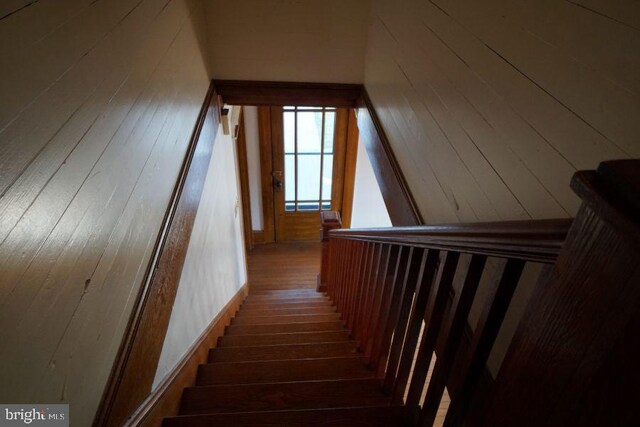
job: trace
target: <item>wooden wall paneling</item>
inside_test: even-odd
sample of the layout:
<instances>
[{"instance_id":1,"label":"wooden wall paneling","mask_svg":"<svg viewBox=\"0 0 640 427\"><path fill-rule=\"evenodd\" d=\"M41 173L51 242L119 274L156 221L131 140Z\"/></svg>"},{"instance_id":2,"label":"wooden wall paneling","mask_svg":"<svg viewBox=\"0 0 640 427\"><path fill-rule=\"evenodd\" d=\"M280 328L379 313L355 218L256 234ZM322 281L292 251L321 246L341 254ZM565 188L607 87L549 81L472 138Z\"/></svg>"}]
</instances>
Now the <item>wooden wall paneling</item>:
<instances>
[{"instance_id":1,"label":"wooden wall paneling","mask_svg":"<svg viewBox=\"0 0 640 427\"><path fill-rule=\"evenodd\" d=\"M459 205L464 216L473 215L485 219L493 211L503 219L560 217L575 214L580 203L565 185L576 168L592 168L599 160L628 157L639 149L628 137L637 133L636 122L631 118L639 106L630 100L638 83L638 62L634 54L639 42L629 27L574 3L540 2L526 1L520 6L501 0L478 4L463 0L424 2L406 0L399 7L382 2L374 3L374 10L379 19L372 22L365 80L366 87L376 106L383 106L378 112L411 187L424 188L416 201L428 221L456 220L449 212L430 212L444 194L454 208ZM605 102L609 107L604 111L598 109L607 93L626 93ZM431 165L425 151L428 145L441 148L428 150L439 159ZM478 185L485 197L464 190Z\"/></svg>"},{"instance_id":2,"label":"wooden wall paneling","mask_svg":"<svg viewBox=\"0 0 640 427\"><path fill-rule=\"evenodd\" d=\"M597 72L591 67L581 63L557 49L550 49L548 44L538 36L521 29L519 24L501 18L501 14L486 8L479 8L474 4L465 0L446 1L446 5L440 0L437 5L471 32L481 41L488 46L508 64L524 73L527 77L548 94L553 94L554 101L581 118L600 132L603 137L599 142L603 145L613 145L629 155L640 155L640 150L637 145L635 137L640 126L635 118L640 114L640 107L634 97L628 90L612 82L609 77ZM504 43L506 33L511 43ZM553 63L555 67L547 67L548 63ZM577 12L578 8L574 6L573 13Z\"/></svg>"},{"instance_id":3,"label":"wooden wall paneling","mask_svg":"<svg viewBox=\"0 0 640 427\"><path fill-rule=\"evenodd\" d=\"M627 26L631 29L640 29L639 4L632 2L612 3L605 0L582 0L576 3L576 4L613 21L619 22Z\"/></svg>"},{"instance_id":4,"label":"wooden wall paneling","mask_svg":"<svg viewBox=\"0 0 640 427\"><path fill-rule=\"evenodd\" d=\"M640 303L640 290L637 285L640 280L640 237L638 196L640 189L638 160L603 162L596 171L577 172L571 186L584 201L571 229L551 276L537 284L495 382L488 409L477 421L481 425L495 426L576 425L592 426L633 424L640 396L634 392L639 375L636 365L640 350L637 338L640 326L640 319L637 308Z\"/></svg>"},{"instance_id":5,"label":"wooden wall paneling","mask_svg":"<svg viewBox=\"0 0 640 427\"><path fill-rule=\"evenodd\" d=\"M275 241L275 219L273 191L273 178L271 174L273 169L272 148L271 123L271 111L270 107L260 106L258 109L258 115L260 154L261 174L261 186L263 206L263 218L264 236L263 243L270 243Z\"/></svg>"},{"instance_id":6,"label":"wooden wall paneling","mask_svg":"<svg viewBox=\"0 0 640 427\"><path fill-rule=\"evenodd\" d=\"M355 107L361 93L362 86L357 84L310 83L288 82L242 81L223 80L213 80L225 103L235 105L280 106L292 105L299 106L318 106L351 108Z\"/></svg>"},{"instance_id":7,"label":"wooden wall paneling","mask_svg":"<svg viewBox=\"0 0 640 427\"><path fill-rule=\"evenodd\" d=\"M418 225L422 223L422 219L390 146L389 142L386 137L381 123L367 94L364 92L358 111L358 127L360 134L360 139L366 148L392 222L394 226Z\"/></svg>"},{"instance_id":8,"label":"wooden wall paneling","mask_svg":"<svg viewBox=\"0 0 640 427\"><path fill-rule=\"evenodd\" d=\"M102 153L110 146L124 138L144 110L158 106L151 103L152 94L162 76L157 68L159 64L174 60L178 52L174 47L170 50L172 38L185 30L177 27L184 11L172 5L159 15L156 22L141 21L139 14L130 15L112 35L116 42L100 44L85 57L71 68L58 82L22 112L12 111L12 122L0 131L0 144L3 148L0 154L0 166L3 171L0 181L1 192L0 205L3 214L0 218L0 239L4 241L16 227L20 228L20 219L37 205L43 194L48 194L59 185L65 185L64 191L59 191L46 202L49 215L30 218L39 227L53 227L80 187ZM131 55L135 49L149 50L148 56L134 60L127 66L119 62L105 64L105 58ZM128 38L136 25L149 33L138 34L140 39L130 43L119 42ZM130 110L119 107L132 101L137 100ZM183 61L193 51L185 47ZM3 97L9 90L18 91L16 87L2 89ZM185 34L181 34L179 43L184 43ZM3 80L3 84L9 84L9 78ZM130 46L131 51L125 50L123 46ZM95 74L96 69L103 70Z\"/></svg>"},{"instance_id":9,"label":"wooden wall paneling","mask_svg":"<svg viewBox=\"0 0 640 427\"><path fill-rule=\"evenodd\" d=\"M195 381L199 364L207 363L210 350L216 346L218 339L224 335L225 327L229 325L248 293L248 286L245 284L217 315L176 366L138 408L131 417L124 425L132 427L136 426L143 427L160 427L164 418L177 415L179 410L183 391L186 387L195 385Z\"/></svg>"},{"instance_id":10,"label":"wooden wall paneling","mask_svg":"<svg viewBox=\"0 0 640 427\"><path fill-rule=\"evenodd\" d=\"M237 136L236 140L238 157L237 156L238 166L238 171L240 183L240 188L242 203L243 227L243 231L246 253L250 252L254 247L251 217L251 208L248 171L246 138L245 138L244 115L241 109L237 132Z\"/></svg>"},{"instance_id":11,"label":"wooden wall paneling","mask_svg":"<svg viewBox=\"0 0 640 427\"><path fill-rule=\"evenodd\" d=\"M357 121L354 109L349 109L349 113L346 148L345 163L344 181L342 201L342 208L341 213L343 228L350 228L352 215L355 179L359 136Z\"/></svg>"},{"instance_id":12,"label":"wooden wall paneling","mask_svg":"<svg viewBox=\"0 0 640 427\"><path fill-rule=\"evenodd\" d=\"M131 307L153 247L174 182L188 143L207 81L205 70L198 67L198 48L184 2L175 2L162 9L162 2L149 2L134 13L115 7L102 20L116 27L77 62L64 63L64 76L48 75L61 64L47 64L48 60L65 61L69 58L51 53L70 40L61 34L83 34L91 21L73 20L37 47L47 46L42 56L27 50L16 66L35 56L42 66L32 66L12 85L6 86L10 76L3 80L3 98L6 90L19 92L31 104L1 130L3 159L21 167L18 174L8 173L2 199L2 244L0 248L2 342L2 400L68 401L78 408L74 416L79 424L90 424ZM49 90L29 100L29 92L20 92L29 85L35 69L44 78L51 78ZM34 155L33 143L46 142ZM38 352L28 343L38 341ZM134 56L139 48L147 55ZM22 21L24 33L30 22ZM21 13L5 19L21 18Z\"/></svg>"},{"instance_id":13,"label":"wooden wall paneling","mask_svg":"<svg viewBox=\"0 0 640 427\"><path fill-rule=\"evenodd\" d=\"M139 294L135 308L125 335L94 425L120 426L147 396L151 389L178 284L207 171L220 118L213 87L211 87L205 101L177 184L156 246L156 256L147 271L147 279Z\"/></svg>"},{"instance_id":14,"label":"wooden wall paneling","mask_svg":"<svg viewBox=\"0 0 640 427\"><path fill-rule=\"evenodd\" d=\"M394 90L387 86L373 87L371 94L379 97L382 90L388 103L386 108L380 108L378 112L390 139L396 144L397 158L403 170L414 175L408 179L420 182L422 195L430 194L428 198L422 196L422 213L431 223L446 222L467 222L498 219L484 192L469 173L466 165L458 158L443 130L435 122L430 104L420 99L420 93L409 81L404 68L400 68L401 59L395 59L394 63L375 69L384 75L384 81L393 82ZM397 55L394 38L386 36L378 43L385 55ZM382 26L380 33L387 31L381 23L377 22L376 27Z\"/></svg>"},{"instance_id":15,"label":"wooden wall paneling","mask_svg":"<svg viewBox=\"0 0 640 427\"><path fill-rule=\"evenodd\" d=\"M487 4L485 13L494 16L501 13L508 16L507 24L516 24L541 40L554 46L556 51L566 57L572 57L579 63L590 67L599 74L607 77L614 83L632 93L638 94L640 90L638 74L640 63L639 58L626 54L638 50L640 41L634 34L634 29L624 24L621 19L614 19L587 6L585 1L578 3L559 3L551 1L536 2L528 1L517 7L509 2L498 1ZM618 5L621 10L627 9L627 13L633 16L633 4L623 2ZM637 18L640 11L635 5Z\"/></svg>"},{"instance_id":16,"label":"wooden wall paneling","mask_svg":"<svg viewBox=\"0 0 640 427\"><path fill-rule=\"evenodd\" d=\"M510 139L506 139L496 124L506 125L519 122L486 122L484 106L495 113L498 102L490 103L486 100L496 96L485 88L486 84L470 73L468 67L429 29L409 17L411 12L386 13L385 23L390 30L380 24L375 27L384 54L396 56L402 70L395 70L397 85L402 84L401 94L415 98L416 91L422 99L427 99L429 111L437 121L435 125L425 129L421 140L428 136L442 138L440 127L446 132L446 136L454 151L446 148L445 143L437 150L441 170L434 171L441 177L432 186L434 191L463 191L476 185L472 180L477 180L487 197L503 218L518 219L561 216L566 215L536 176L530 170L531 166L509 147ZM447 172L446 164L451 169L460 168L461 173L468 174L467 169L474 175L454 188L456 177ZM399 97L398 89L389 88L383 93L371 92L375 102L382 97ZM465 208L482 217L486 217L477 202ZM394 53L396 48L393 37L408 41L398 53ZM466 200L459 193L453 204L454 208ZM424 154L416 155L418 165L425 163ZM391 103L402 107L402 97ZM428 115L423 114L419 120L432 121ZM410 149L417 150L412 141L407 140ZM565 186L560 191L572 198ZM408 127L418 127L418 124L409 123ZM465 165L457 164L459 156ZM397 114L399 121L404 114ZM570 175L571 168L564 171ZM502 108L501 112L510 112Z\"/></svg>"}]
</instances>

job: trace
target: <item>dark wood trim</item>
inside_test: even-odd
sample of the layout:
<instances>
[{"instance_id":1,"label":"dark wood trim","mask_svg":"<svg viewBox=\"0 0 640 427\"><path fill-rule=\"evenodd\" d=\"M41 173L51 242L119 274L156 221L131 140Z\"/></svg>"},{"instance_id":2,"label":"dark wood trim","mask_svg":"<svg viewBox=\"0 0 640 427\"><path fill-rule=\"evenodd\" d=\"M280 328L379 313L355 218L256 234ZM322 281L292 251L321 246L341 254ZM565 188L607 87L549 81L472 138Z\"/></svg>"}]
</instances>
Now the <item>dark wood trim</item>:
<instances>
[{"instance_id":1,"label":"dark wood trim","mask_svg":"<svg viewBox=\"0 0 640 427\"><path fill-rule=\"evenodd\" d=\"M217 92L222 96L224 103L232 105L279 106L291 105L302 106L351 107L356 107L362 91L362 85L355 84L285 82L253 81L221 80L214 80Z\"/></svg>"},{"instance_id":2,"label":"dark wood trim","mask_svg":"<svg viewBox=\"0 0 640 427\"><path fill-rule=\"evenodd\" d=\"M238 170L240 184L240 188L242 208L242 214L245 248L247 255L254 247L252 228L252 220L250 196L249 181L247 153L247 147L246 142L243 110L241 110L237 129L233 131L236 138Z\"/></svg>"},{"instance_id":3,"label":"dark wood trim","mask_svg":"<svg viewBox=\"0 0 640 427\"><path fill-rule=\"evenodd\" d=\"M363 85L354 84L248 81L214 80L216 89L224 103L235 105L280 106L288 105L309 106L324 106L358 108L357 125L360 140L365 146L384 199L393 226L410 226L424 224L422 218L373 105ZM272 242L269 227L265 225L266 242ZM263 170L263 203L266 189ZM261 135L261 151L267 135ZM273 216L272 207L264 206L265 211L269 211ZM350 215L347 211L346 222L350 224ZM266 178L271 186L271 175ZM261 162L266 160L261 154ZM261 128L264 123L260 121Z\"/></svg>"},{"instance_id":4,"label":"dark wood trim","mask_svg":"<svg viewBox=\"0 0 640 427\"><path fill-rule=\"evenodd\" d=\"M322 255L321 259L325 261L329 259L329 231L341 228L342 224L341 218L339 213L334 211L321 211L320 215L321 229ZM321 262L321 270L318 276L317 292L326 292L327 288L326 285L329 275L329 266L327 262Z\"/></svg>"},{"instance_id":5,"label":"dark wood trim","mask_svg":"<svg viewBox=\"0 0 640 427\"><path fill-rule=\"evenodd\" d=\"M260 166L262 199L264 239L262 243L271 243L275 241L274 193L273 188L273 179L272 172L273 168L272 147L271 124L271 111L270 107L260 106L258 110L259 146Z\"/></svg>"},{"instance_id":6,"label":"dark wood trim","mask_svg":"<svg viewBox=\"0 0 640 427\"><path fill-rule=\"evenodd\" d=\"M96 416L93 426L120 426L150 393L174 302L178 284L207 172L220 119L220 112L214 86L210 85L188 147L187 152L156 242L152 258L149 263L144 280L139 292Z\"/></svg>"},{"instance_id":7,"label":"dark wood trim","mask_svg":"<svg viewBox=\"0 0 640 427\"><path fill-rule=\"evenodd\" d=\"M423 224L424 222L398 163L373 105L365 89L363 89L361 99L358 106L358 127L360 134L360 140L365 146L393 226L411 226Z\"/></svg>"},{"instance_id":8,"label":"dark wood trim","mask_svg":"<svg viewBox=\"0 0 640 427\"><path fill-rule=\"evenodd\" d=\"M254 245L260 244L264 244L265 242L265 234L264 230L253 230L252 235L253 233L253 239Z\"/></svg>"},{"instance_id":9,"label":"dark wood trim","mask_svg":"<svg viewBox=\"0 0 640 427\"><path fill-rule=\"evenodd\" d=\"M620 426L637 424L637 409L640 405L640 395L637 391L640 374L637 364L640 357L640 286L640 160L621 160L601 163L597 171L579 172L574 175L571 186L583 201L551 275L537 283L497 376L487 409L469 425L512 426L569 425L590 426Z\"/></svg>"},{"instance_id":10,"label":"dark wood trim","mask_svg":"<svg viewBox=\"0 0 640 427\"><path fill-rule=\"evenodd\" d=\"M553 220L533 220L424 226L369 229L344 229L332 231L330 237L378 242L485 255L521 259L534 262L553 263L557 258L572 223L572 219L555 219Z\"/></svg>"},{"instance_id":11,"label":"dark wood trim","mask_svg":"<svg viewBox=\"0 0 640 427\"><path fill-rule=\"evenodd\" d=\"M357 119L354 109L350 109L349 112L345 159L343 184L342 210L341 214L342 218L342 226L345 228L350 228L353 209L354 190L356 169L358 147L359 133L357 123Z\"/></svg>"},{"instance_id":12,"label":"dark wood trim","mask_svg":"<svg viewBox=\"0 0 640 427\"><path fill-rule=\"evenodd\" d=\"M194 343L176 366L138 408L125 425L132 427L160 427L165 417L178 415L183 389L195 385L198 366L207 362L209 350L215 347L219 337L223 336L225 327L228 326L248 293L248 286L245 284L227 304L213 320L207 328Z\"/></svg>"}]
</instances>

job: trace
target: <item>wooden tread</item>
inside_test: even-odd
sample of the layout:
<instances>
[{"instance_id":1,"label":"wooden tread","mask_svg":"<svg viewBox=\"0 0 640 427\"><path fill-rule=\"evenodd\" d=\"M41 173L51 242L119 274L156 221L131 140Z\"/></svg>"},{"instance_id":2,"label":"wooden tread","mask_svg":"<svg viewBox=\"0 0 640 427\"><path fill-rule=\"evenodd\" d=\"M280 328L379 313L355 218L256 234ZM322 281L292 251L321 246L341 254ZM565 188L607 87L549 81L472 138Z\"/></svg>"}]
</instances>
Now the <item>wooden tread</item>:
<instances>
[{"instance_id":1,"label":"wooden tread","mask_svg":"<svg viewBox=\"0 0 640 427\"><path fill-rule=\"evenodd\" d=\"M329 357L350 356L355 355L357 350L355 342L351 341L343 341L341 342L310 343L244 347L232 347L214 348L209 351L208 361L211 363L218 362L248 361L257 360L277 360L300 359Z\"/></svg>"},{"instance_id":2,"label":"wooden tread","mask_svg":"<svg viewBox=\"0 0 640 427\"><path fill-rule=\"evenodd\" d=\"M330 322L316 322L312 323L308 322L271 324L253 325L231 325L226 328L226 335L244 335L263 334L286 333L304 332L325 331L337 331L344 330L344 326L342 322L338 321L334 321Z\"/></svg>"},{"instance_id":3,"label":"wooden tread","mask_svg":"<svg viewBox=\"0 0 640 427\"><path fill-rule=\"evenodd\" d=\"M254 302L243 302L240 311L255 309L279 309L302 308L335 307L331 300L322 300L318 301L299 301L277 302L262 301Z\"/></svg>"},{"instance_id":4,"label":"wooden tread","mask_svg":"<svg viewBox=\"0 0 640 427\"><path fill-rule=\"evenodd\" d=\"M346 341L350 340L349 332L345 330L336 330L332 331L322 331L310 332L288 333L261 334L253 335L227 335L218 339L218 348L223 347L246 347L270 345L292 344L315 343Z\"/></svg>"},{"instance_id":5,"label":"wooden tread","mask_svg":"<svg viewBox=\"0 0 640 427\"><path fill-rule=\"evenodd\" d=\"M217 347L209 350L207 363L199 366L195 386L184 389L179 416L164 418L164 427L246 426L402 426L402 408L391 406L390 397L383 393L380 379L375 378L375 372L365 366L366 359L358 350L358 343L353 340L341 319L341 315L328 297L311 289L270 290L262 288L248 296L218 342Z\"/></svg>"},{"instance_id":6,"label":"wooden tread","mask_svg":"<svg viewBox=\"0 0 640 427\"><path fill-rule=\"evenodd\" d=\"M308 409L362 406L376 406L389 405L390 399L381 392L381 384L379 380L371 379L362 380L337 380L235 385L226 385L195 387L185 388L182 399L181 414L204 414L294 409Z\"/></svg>"},{"instance_id":7,"label":"wooden tread","mask_svg":"<svg viewBox=\"0 0 640 427\"><path fill-rule=\"evenodd\" d=\"M329 313L327 314L298 314L288 315L266 316L244 316L242 317L238 316L233 319L231 323L233 325L246 325L269 324L294 323L306 322L311 323L323 322L340 321L340 313Z\"/></svg>"},{"instance_id":8,"label":"wooden tread","mask_svg":"<svg viewBox=\"0 0 640 427\"><path fill-rule=\"evenodd\" d=\"M319 306L315 307L304 307L298 308L298 307L275 309L261 308L257 307L253 308L249 307L239 311L236 315L236 318L251 316L267 316L290 315L303 315L326 314L337 313L336 308L332 306Z\"/></svg>"},{"instance_id":9,"label":"wooden tread","mask_svg":"<svg viewBox=\"0 0 640 427\"><path fill-rule=\"evenodd\" d=\"M304 381L340 379L358 379L373 378L375 373L365 367L365 358L361 356L351 356L347 357L286 360L242 362L222 362L204 364L199 366L196 385L231 384Z\"/></svg>"},{"instance_id":10,"label":"wooden tread","mask_svg":"<svg viewBox=\"0 0 640 427\"><path fill-rule=\"evenodd\" d=\"M223 427L288 426L321 426L342 427L346 426L359 427L379 427L402 426L402 408L395 406L379 406L375 407L362 407L321 409L238 413L228 414L196 415L188 415L166 418L162 427Z\"/></svg>"}]
</instances>

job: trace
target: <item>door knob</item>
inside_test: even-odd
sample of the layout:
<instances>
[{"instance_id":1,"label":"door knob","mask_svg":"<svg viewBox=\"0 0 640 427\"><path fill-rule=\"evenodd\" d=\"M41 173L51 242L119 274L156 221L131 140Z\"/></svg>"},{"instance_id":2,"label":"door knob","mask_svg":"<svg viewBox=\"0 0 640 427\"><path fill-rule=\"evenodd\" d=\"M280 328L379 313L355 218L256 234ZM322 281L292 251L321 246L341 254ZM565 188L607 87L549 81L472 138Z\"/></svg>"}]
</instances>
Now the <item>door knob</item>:
<instances>
[{"instance_id":1,"label":"door knob","mask_svg":"<svg viewBox=\"0 0 640 427\"><path fill-rule=\"evenodd\" d=\"M278 191L282 190L283 186L283 175L281 171L273 171L272 174L273 180L273 184L274 188Z\"/></svg>"}]
</instances>

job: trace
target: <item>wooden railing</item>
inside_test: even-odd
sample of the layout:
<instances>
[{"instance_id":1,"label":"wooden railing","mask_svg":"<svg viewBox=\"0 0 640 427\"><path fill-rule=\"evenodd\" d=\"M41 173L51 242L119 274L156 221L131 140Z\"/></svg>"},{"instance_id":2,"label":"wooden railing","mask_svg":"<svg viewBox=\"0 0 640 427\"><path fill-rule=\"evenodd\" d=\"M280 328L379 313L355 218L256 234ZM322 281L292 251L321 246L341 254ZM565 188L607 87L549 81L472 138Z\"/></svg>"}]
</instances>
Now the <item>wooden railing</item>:
<instances>
[{"instance_id":1,"label":"wooden railing","mask_svg":"<svg viewBox=\"0 0 640 427\"><path fill-rule=\"evenodd\" d=\"M638 211L639 163L635 161L604 162L597 172L577 173L572 185L585 202L574 222L570 219L375 229L343 229L324 232L329 238L323 253L322 269L327 292L337 306L372 369L383 382L384 390L391 395L393 404L405 406L407 422L412 425L432 426L436 420L449 426L468 425L497 425L532 425L527 420L555 407L558 419L575 416L541 396L563 386L562 379L547 379L547 388L536 394L539 405L536 413L517 400L518 390L514 384L534 386L535 380L521 360L535 361L537 355L553 359L553 352L574 335L589 336L595 326L582 327L594 319L574 319L570 326L558 324L555 318L546 315L556 301L575 306L574 297L568 291L586 294L579 297L579 307L593 308L606 302L625 304L612 290L622 288L635 299L628 304L639 303L640 293L631 285L638 275ZM487 374L488 362L515 292L522 287L536 287L522 322L501 367L499 356L494 363L499 369L497 388L492 386L494 375ZM566 359L578 364L588 359L583 375L602 375L589 352L570 352ZM624 250L632 260L594 251L593 245L606 245L613 236L628 244L609 247L617 254ZM612 366L631 366L638 350L633 346L616 359ZM592 390L585 381L582 389L589 398L612 399L606 390ZM623 307L632 325L639 324L636 310ZM613 362L607 351L597 353L608 366ZM558 335L560 342L549 344L544 337ZM510 406L518 406L520 411L501 416ZM530 319L537 321L535 330L522 324ZM539 347L531 347L531 336L540 337ZM446 392L450 398L448 409L441 405ZM573 394L558 396L573 405ZM603 335L600 341L615 344L614 338ZM511 341L508 335L499 346L504 350ZM620 276L622 283L610 282L611 278ZM577 285L576 279L597 291ZM600 263L598 257L607 257L607 265ZM558 311L557 318L573 315ZM526 301L519 301L520 316ZM500 400L490 401L494 391ZM541 377L545 367L539 366ZM605 217L602 226L597 220ZM611 299L601 301L605 294ZM600 233L605 240L598 242ZM580 344L591 345L583 339Z\"/></svg>"},{"instance_id":2,"label":"wooden railing","mask_svg":"<svg viewBox=\"0 0 640 427\"><path fill-rule=\"evenodd\" d=\"M408 421L413 424L433 425L446 385L452 400L448 415L453 418L459 412L466 412L483 373L492 347L526 263L554 263L572 220L532 221L377 229L346 229L332 231L323 264L328 294L335 302L353 336L358 340L370 366L384 382L384 389L393 396L393 403L406 406ZM480 317L472 335L466 354L460 355L458 351L465 336L470 310L490 258L493 266L499 270L495 280L485 280L487 288ZM428 382L427 376L434 351L438 359ZM424 402L420 401L426 386L427 392Z\"/></svg>"}]
</instances>

